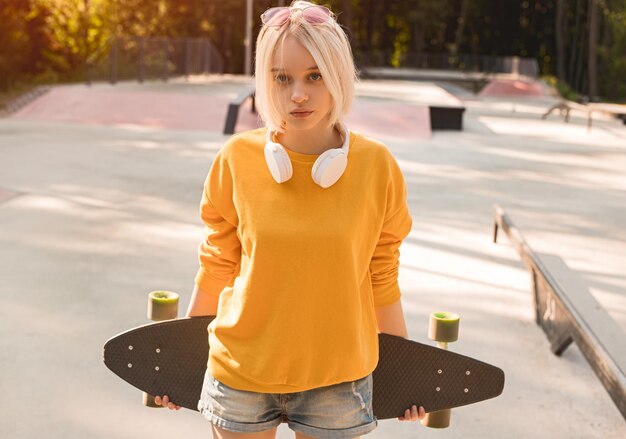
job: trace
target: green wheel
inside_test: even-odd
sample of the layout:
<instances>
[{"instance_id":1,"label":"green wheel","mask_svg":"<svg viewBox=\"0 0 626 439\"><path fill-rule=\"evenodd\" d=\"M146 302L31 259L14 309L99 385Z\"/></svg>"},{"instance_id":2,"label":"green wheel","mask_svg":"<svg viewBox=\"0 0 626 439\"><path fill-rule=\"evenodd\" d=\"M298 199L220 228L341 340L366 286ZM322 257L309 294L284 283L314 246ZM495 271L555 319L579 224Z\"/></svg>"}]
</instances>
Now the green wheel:
<instances>
[{"instance_id":1,"label":"green wheel","mask_svg":"<svg viewBox=\"0 0 626 439\"><path fill-rule=\"evenodd\" d=\"M177 293L169 291L154 291L149 294L149 298L147 316L150 320L157 321L176 319L178 315L178 308L179 296Z\"/></svg>"},{"instance_id":2,"label":"green wheel","mask_svg":"<svg viewBox=\"0 0 626 439\"><path fill-rule=\"evenodd\" d=\"M460 318L458 314L447 312L435 312L430 315L428 336L431 339L445 345L441 347L447 347L447 343L458 341L459 325Z\"/></svg>"},{"instance_id":3,"label":"green wheel","mask_svg":"<svg viewBox=\"0 0 626 439\"><path fill-rule=\"evenodd\" d=\"M423 426L431 428L446 428L450 426L451 409L447 409L428 413L427 413L425 418L421 422Z\"/></svg>"}]
</instances>

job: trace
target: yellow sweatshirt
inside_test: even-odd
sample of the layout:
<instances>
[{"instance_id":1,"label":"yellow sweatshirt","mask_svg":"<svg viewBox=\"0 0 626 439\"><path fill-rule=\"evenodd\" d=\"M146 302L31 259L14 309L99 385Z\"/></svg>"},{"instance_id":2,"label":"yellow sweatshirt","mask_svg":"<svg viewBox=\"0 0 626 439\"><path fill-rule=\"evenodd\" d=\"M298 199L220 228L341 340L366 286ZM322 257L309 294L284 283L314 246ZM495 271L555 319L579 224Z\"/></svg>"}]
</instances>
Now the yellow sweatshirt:
<instances>
[{"instance_id":1,"label":"yellow sweatshirt","mask_svg":"<svg viewBox=\"0 0 626 439\"><path fill-rule=\"evenodd\" d=\"M207 367L215 378L232 388L265 393L292 393L359 379L374 371L378 361L378 341L375 308L391 304L401 299L398 284L399 247L412 225L406 198L406 186L400 169L390 152L383 144L356 132L351 132L347 167L341 178L331 187L324 189L312 180L311 169L318 156L298 153L286 149L293 165L293 178L281 184L275 182L265 161L264 152L266 128L262 128L233 135L217 154L206 179L200 210L207 231L199 249L200 267L195 282L203 292L219 296L218 316L208 327L210 349Z\"/></svg>"}]
</instances>

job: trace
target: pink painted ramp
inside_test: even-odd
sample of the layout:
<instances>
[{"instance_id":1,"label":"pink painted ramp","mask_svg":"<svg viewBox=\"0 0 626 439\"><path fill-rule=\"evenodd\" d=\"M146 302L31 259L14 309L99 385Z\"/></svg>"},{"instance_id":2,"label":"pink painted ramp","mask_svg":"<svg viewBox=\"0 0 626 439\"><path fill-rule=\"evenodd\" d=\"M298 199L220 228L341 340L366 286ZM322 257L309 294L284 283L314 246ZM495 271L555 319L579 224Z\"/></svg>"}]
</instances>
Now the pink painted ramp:
<instances>
[{"instance_id":1,"label":"pink painted ramp","mask_svg":"<svg viewBox=\"0 0 626 439\"><path fill-rule=\"evenodd\" d=\"M543 97L551 95L548 89L541 83L542 82L524 79L494 79L487 84L479 94L481 96L487 97L496 96L539 96Z\"/></svg>"},{"instance_id":2,"label":"pink painted ramp","mask_svg":"<svg viewBox=\"0 0 626 439\"><path fill-rule=\"evenodd\" d=\"M430 114L428 106L399 102L382 101L363 98L357 98L353 105L352 110L346 118L346 124L352 129L373 137L380 137L404 139L426 139L431 137Z\"/></svg>"},{"instance_id":3,"label":"pink painted ramp","mask_svg":"<svg viewBox=\"0 0 626 439\"><path fill-rule=\"evenodd\" d=\"M11 116L15 119L37 120L55 122L72 122L84 124L109 125L128 124L162 128L219 131L223 129L229 102L236 97L236 93L195 94L170 92L126 90L113 88L59 87L42 96Z\"/></svg>"}]
</instances>

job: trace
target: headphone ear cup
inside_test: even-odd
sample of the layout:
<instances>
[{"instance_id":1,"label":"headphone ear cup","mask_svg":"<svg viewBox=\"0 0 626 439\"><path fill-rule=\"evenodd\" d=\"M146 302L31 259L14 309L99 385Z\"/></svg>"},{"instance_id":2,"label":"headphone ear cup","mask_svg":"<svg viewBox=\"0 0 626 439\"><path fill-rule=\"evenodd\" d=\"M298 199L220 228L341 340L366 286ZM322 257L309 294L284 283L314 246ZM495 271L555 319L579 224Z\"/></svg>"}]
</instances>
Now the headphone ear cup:
<instances>
[{"instance_id":1,"label":"headphone ear cup","mask_svg":"<svg viewBox=\"0 0 626 439\"><path fill-rule=\"evenodd\" d=\"M312 169L311 175L315 183L324 188L327 188L336 183L343 174L347 166L347 157L345 153L342 149L332 149L323 153L316 161Z\"/></svg>"},{"instance_id":2,"label":"headphone ear cup","mask_svg":"<svg viewBox=\"0 0 626 439\"><path fill-rule=\"evenodd\" d=\"M277 183L282 183L289 180L293 174L293 168L288 154L280 144L273 142L267 142L264 151L267 165L273 177Z\"/></svg>"}]
</instances>

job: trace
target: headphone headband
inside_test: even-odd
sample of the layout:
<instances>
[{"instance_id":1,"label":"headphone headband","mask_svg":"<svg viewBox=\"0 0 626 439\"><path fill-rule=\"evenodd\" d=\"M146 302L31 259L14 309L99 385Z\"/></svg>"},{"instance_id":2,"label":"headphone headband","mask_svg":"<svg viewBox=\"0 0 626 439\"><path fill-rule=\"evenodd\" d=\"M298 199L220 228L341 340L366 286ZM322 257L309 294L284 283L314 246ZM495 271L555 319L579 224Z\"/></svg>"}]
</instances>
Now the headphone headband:
<instances>
[{"instance_id":1,"label":"headphone headband","mask_svg":"<svg viewBox=\"0 0 626 439\"><path fill-rule=\"evenodd\" d=\"M343 122L338 124L343 131L343 137L344 141L341 147L336 149L340 149L344 151L347 156L349 150L350 136L349 131L347 127ZM270 142L275 143L279 143L274 140L274 136L278 133L276 131L272 131L267 128L266 135L266 143Z\"/></svg>"},{"instance_id":2,"label":"headphone headband","mask_svg":"<svg viewBox=\"0 0 626 439\"><path fill-rule=\"evenodd\" d=\"M311 171L311 176L314 182L323 188L327 188L335 183L341 177L347 166L347 158L349 150L350 138L350 134L348 129L342 122L340 125L344 132L344 138L343 145L339 148L332 148L325 151L316 159ZM285 148L273 139L276 132L268 129L266 133L265 158L271 174L277 183L282 183L289 180L293 174L293 169L290 158Z\"/></svg>"}]
</instances>

